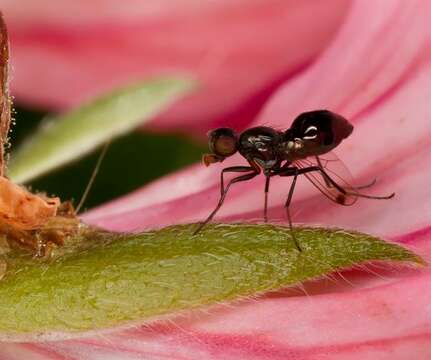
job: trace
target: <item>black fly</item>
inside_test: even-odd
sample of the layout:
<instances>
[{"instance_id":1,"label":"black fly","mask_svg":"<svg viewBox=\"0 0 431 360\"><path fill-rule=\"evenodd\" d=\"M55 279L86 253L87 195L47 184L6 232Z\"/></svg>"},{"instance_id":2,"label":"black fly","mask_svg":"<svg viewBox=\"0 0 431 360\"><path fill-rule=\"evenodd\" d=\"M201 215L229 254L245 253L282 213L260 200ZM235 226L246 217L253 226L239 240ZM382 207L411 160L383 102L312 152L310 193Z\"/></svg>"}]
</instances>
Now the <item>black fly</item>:
<instances>
[{"instance_id":1,"label":"black fly","mask_svg":"<svg viewBox=\"0 0 431 360\"><path fill-rule=\"evenodd\" d=\"M198 233L215 215L222 205L228 191L232 184L252 179L261 173L266 177L265 187L264 220L267 221L267 203L270 180L272 176L293 177L285 205L287 216L293 239L298 250L302 251L294 235L289 209L298 176L303 174L326 196L331 200L342 205L352 205L358 197L374 199L391 199L395 193L387 196L373 196L362 194L358 190L372 186L375 181L367 185L359 187L352 187L343 175L332 169L330 165L338 160L330 151L339 145L343 139L347 138L353 131L353 126L343 117L327 110L318 110L300 114L294 121L291 127L284 132L278 131L270 127L254 127L246 130L238 136L231 128L219 128L208 133L210 153L203 156L203 162L207 166L213 163L220 162L238 151L248 162L250 166L235 166L224 168L221 172L221 193L219 201L216 207L206 220L200 224L194 234ZM225 187L224 176L226 172L245 173L230 180Z\"/></svg>"}]
</instances>

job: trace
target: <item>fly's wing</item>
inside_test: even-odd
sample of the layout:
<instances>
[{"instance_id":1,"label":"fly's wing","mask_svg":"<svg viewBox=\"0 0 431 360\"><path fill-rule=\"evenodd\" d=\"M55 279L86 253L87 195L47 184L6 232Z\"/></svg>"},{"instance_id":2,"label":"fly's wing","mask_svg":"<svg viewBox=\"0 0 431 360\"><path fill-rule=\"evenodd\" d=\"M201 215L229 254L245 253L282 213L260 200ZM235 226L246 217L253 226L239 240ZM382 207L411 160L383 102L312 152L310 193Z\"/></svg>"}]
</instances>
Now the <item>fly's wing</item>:
<instances>
[{"instance_id":1,"label":"fly's wing","mask_svg":"<svg viewBox=\"0 0 431 360\"><path fill-rule=\"evenodd\" d=\"M323 155L311 157L304 159L294 161L294 165L302 169L312 166L317 166L323 169L323 170L330 179L329 179L320 172L318 171L306 173L304 175L317 189L329 199L339 204L347 206L353 205L357 199L355 193L357 190L350 184L353 182L353 178L349 171L342 161L333 153L330 152Z\"/></svg>"},{"instance_id":2,"label":"fly's wing","mask_svg":"<svg viewBox=\"0 0 431 360\"><path fill-rule=\"evenodd\" d=\"M5 163L5 148L8 143L8 137L11 120L11 100L9 92L9 43L7 29L2 15L0 12L0 176L4 176L6 164Z\"/></svg>"}]
</instances>

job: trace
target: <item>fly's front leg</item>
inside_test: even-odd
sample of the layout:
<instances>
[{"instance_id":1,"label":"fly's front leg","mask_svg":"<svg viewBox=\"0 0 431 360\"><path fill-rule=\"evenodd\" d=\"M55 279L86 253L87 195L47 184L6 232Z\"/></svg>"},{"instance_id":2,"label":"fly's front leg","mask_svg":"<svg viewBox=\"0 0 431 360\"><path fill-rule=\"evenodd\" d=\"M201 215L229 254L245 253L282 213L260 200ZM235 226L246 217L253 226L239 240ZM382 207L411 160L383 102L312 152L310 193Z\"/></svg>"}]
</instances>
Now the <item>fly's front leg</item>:
<instances>
[{"instance_id":1,"label":"fly's front leg","mask_svg":"<svg viewBox=\"0 0 431 360\"><path fill-rule=\"evenodd\" d=\"M256 169L254 167L248 166L231 166L233 167L228 167L223 169L220 174L220 195L222 196L224 192L224 174L228 172L248 172L253 171Z\"/></svg>"},{"instance_id":2,"label":"fly's front leg","mask_svg":"<svg viewBox=\"0 0 431 360\"><path fill-rule=\"evenodd\" d=\"M195 235L210 221L211 221L221 207L224 201L228 191L231 186L235 183L249 180L253 178L259 174L260 173L253 168L250 168L253 172L236 177L230 180L228 184L221 195L218 203L216 207L213 211L207 218L204 222L200 223L200 224L197 229L193 232L193 235Z\"/></svg>"}]
</instances>

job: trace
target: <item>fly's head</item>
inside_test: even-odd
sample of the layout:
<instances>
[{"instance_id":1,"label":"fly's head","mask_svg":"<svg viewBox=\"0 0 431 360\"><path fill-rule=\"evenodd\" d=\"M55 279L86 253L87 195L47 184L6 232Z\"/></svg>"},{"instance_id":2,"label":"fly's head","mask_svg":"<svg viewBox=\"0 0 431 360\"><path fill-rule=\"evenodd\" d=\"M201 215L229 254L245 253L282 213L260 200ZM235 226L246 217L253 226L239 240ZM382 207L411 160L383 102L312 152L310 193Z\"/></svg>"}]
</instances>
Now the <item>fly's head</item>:
<instances>
[{"instance_id":1,"label":"fly's head","mask_svg":"<svg viewBox=\"0 0 431 360\"><path fill-rule=\"evenodd\" d=\"M233 155L237 152L238 148L238 137L234 130L227 128L220 128L213 130L208 133L209 144L209 148L211 153L203 155L203 162L206 166L218 162L222 162L226 158Z\"/></svg>"},{"instance_id":2,"label":"fly's head","mask_svg":"<svg viewBox=\"0 0 431 360\"><path fill-rule=\"evenodd\" d=\"M343 117L327 110L318 110L300 114L294 121L289 129L284 133L283 148L288 158L293 160L303 158L310 156L320 155L330 151L340 144L342 140L348 137L353 132L353 126Z\"/></svg>"}]
</instances>

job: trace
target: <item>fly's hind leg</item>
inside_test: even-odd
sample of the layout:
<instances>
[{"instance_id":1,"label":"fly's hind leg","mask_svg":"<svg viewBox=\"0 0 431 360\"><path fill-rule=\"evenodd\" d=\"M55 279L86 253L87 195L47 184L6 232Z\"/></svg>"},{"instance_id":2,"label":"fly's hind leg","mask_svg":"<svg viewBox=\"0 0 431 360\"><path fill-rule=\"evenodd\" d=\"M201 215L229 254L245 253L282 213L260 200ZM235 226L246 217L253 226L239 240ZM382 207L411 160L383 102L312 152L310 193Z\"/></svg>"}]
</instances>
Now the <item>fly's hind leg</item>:
<instances>
[{"instance_id":1,"label":"fly's hind leg","mask_svg":"<svg viewBox=\"0 0 431 360\"><path fill-rule=\"evenodd\" d=\"M354 187L354 190L360 190L369 188L375 185L377 181L377 180L375 177L372 181L366 184L357 186Z\"/></svg>"},{"instance_id":2,"label":"fly's hind leg","mask_svg":"<svg viewBox=\"0 0 431 360\"><path fill-rule=\"evenodd\" d=\"M369 184L368 184L354 188L353 189L354 191L350 191L345 189L341 186L334 180L330 177L324 169L320 167L318 167L319 171L321 172L322 176L324 176L330 184L342 193L342 194L355 196L364 198L380 200L385 200L393 198L395 196L395 192L388 195L380 196L376 196L364 194L361 193L356 191L360 189L371 187L375 182L375 180Z\"/></svg>"}]
</instances>

